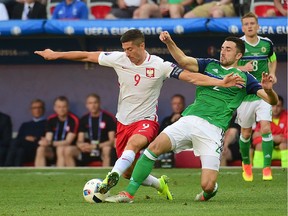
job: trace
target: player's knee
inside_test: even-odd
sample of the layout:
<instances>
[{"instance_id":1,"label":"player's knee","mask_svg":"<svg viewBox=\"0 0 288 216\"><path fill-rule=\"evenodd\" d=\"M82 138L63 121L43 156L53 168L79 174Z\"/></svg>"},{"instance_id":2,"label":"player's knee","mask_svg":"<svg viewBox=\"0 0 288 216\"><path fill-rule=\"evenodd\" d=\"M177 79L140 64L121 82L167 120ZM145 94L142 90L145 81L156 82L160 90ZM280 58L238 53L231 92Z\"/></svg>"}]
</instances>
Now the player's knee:
<instances>
[{"instance_id":1,"label":"player's knee","mask_svg":"<svg viewBox=\"0 0 288 216\"><path fill-rule=\"evenodd\" d=\"M45 147L41 146L39 146L36 151L36 155L40 156L44 156L45 152Z\"/></svg>"}]
</instances>

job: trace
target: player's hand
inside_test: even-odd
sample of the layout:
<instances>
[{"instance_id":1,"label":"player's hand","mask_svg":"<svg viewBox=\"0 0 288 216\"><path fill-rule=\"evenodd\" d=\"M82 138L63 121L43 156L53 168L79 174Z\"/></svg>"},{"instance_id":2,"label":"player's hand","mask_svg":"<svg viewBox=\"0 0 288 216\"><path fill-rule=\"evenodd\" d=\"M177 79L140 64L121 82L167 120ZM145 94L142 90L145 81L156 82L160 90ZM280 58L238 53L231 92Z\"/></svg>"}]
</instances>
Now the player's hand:
<instances>
[{"instance_id":1,"label":"player's hand","mask_svg":"<svg viewBox=\"0 0 288 216\"><path fill-rule=\"evenodd\" d=\"M42 51L35 51L34 53L41 56L46 60L53 60L57 59L55 55L55 52L53 50L49 49L46 49Z\"/></svg>"},{"instance_id":2,"label":"player's hand","mask_svg":"<svg viewBox=\"0 0 288 216\"><path fill-rule=\"evenodd\" d=\"M35 142L37 138L33 136L28 135L28 136L25 137L25 141L26 140L30 142Z\"/></svg>"},{"instance_id":3,"label":"player's hand","mask_svg":"<svg viewBox=\"0 0 288 216\"><path fill-rule=\"evenodd\" d=\"M267 73L263 72L262 74L262 78L261 83L262 87L266 92L266 90L268 91L272 90L274 80L272 76Z\"/></svg>"},{"instance_id":4,"label":"player's hand","mask_svg":"<svg viewBox=\"0 0 288 216\"><path fill-rule=\"evenodd\" d=\"M48 146L49 146L49 142L45 137L41 137L41 138L38 143L40 146L45 146L43 147Z\"/></svg>"},{"instance_id":5,"label":"player's hand","mask_svg":"<svg viewBox=\"0 0 288 216\"><path fill-rule=\"evenodd\" d=\"M227 75L226 75L223 80L224 84L223 87L230 87L235 86L239 88L243 88L243 87L245 84L245 80L241 77L237 75L233 74L235 73L231 73Z\"/></svg>"},{"instance_id":6,"label":"player's hand","mask_svg":"<svg viewBox=\"0 0 288 216\"><path fill-rule=\"evenodd\" d=\"M253 70L253 61L249 61L249 62L245 64L244 69L245 71L252 72Z\"/></svg>"},{"instance_id":7,"label":"player's hand","mask_svg":"<svg viewBox=\"0 0 288 216\"><path fill-rule=\"evenodd\" d=\"M163 43L167 44L173 41L172 40L172 39L170 35L167 31L164 31L160 33L159 38Z\"/></svg>"},{"instance_id":8,"label":"player's hand","mask_svg":"<svg viewBox=\"0 0 288 216\"><path fill-rule=\"evenodd\" d=\"M273 80L273 84L277 83L277 78L274 74L270 74L270 76L271 76Z\"/></svg>"}]
</instances>

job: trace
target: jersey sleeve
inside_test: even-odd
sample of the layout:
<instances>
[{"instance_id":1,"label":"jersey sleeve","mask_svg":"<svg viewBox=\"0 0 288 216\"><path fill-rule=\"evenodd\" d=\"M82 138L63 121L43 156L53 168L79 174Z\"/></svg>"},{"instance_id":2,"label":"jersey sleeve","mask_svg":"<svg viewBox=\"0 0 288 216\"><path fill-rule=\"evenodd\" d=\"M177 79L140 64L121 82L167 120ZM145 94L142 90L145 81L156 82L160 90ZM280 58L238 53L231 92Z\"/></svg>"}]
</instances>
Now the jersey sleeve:
<instances>
[{"instance_id":1,"label":"jersey sleeve","mask_svg":"<svg viewBox=\"0 0 288 216\"><path fill-rule=\"evenodd\" d=\"M245 72L245 73L247 77L246 90L247 94L257 94L257 91L261 89L262 89L262 87L255 77L249 73L247 72Z\"/></svg>"},{"instance_id":2,"label":"jersey sleeve","mask_svg":"<svg viewBox=\"0 0 288 216\"><path fill-rule=\"evenodd\" d=\"M196 58L196 59L198 63L198 68L199 68L198 72L203 73L204 73L207 66L210 62L218 62L219 64L219 61L215 59L207 58Z\"/></svg>"},{"instance_id":3,"label":"jersey sleeve","mask_svg":"<svg viewBox=\"0 0 288 216\"><path fill-rule=\"evenodd\" d=\"M113 51L115 52L101 52L98 58L99 65L110 67L114 67L115 63L123 53L121 52L117 52Z\"/></svg>"},{"instance_id":4,"label":"jersey sleeve","mask_svg":"<svg viewBox=\"0 0 288 216\"><path fill-rule=\"evenodd\" d=\"M168 77L172 78L179 79L179 77L180 73L184 71L184 70L177 65L173 63L169 62L164 62L164 64L162 65L164 65L162 70L164 71L166 79Z\"/></svg>"},{"instance_id":5,"label":"jersey sleeve","mask_svg":"<svg viewBox=\"0 0 288 216\"><path fill-rule=\"evenodd\" d=\"M76 116L72 115L70 115L70 119L68 123L68 124L70 128L69 132L76 134L78 133L79 125L79 120Z\"/></svg>"}]
</instances>

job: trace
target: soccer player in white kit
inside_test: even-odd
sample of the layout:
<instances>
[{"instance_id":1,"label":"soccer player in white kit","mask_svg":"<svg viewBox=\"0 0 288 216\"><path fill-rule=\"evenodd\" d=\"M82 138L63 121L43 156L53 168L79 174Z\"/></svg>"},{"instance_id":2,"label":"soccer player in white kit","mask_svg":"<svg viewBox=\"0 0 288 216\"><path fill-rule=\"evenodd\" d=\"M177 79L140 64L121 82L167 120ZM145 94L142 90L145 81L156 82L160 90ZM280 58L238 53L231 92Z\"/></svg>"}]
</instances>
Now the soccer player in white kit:
<instances>
[{"instance_id":1,"label":"soccer player in white kit","mask_svg":"<svg viewBox=\"0 0 288 216\"><path fill-rule=\"evenodd\" d=\"M157 136L159 127L157 113L158 99L163 82L167 78L171 77L195 84L196 85L229 87L244 83L242 78L229 74L223 79L217 79L197 73L192 73L179 67L171 62L167 62L160 58L154 55L150 55L145 49L145 39L143 33L135 28L124 33L120 39L124 52L104 52L100 51L92 52L73 51L67 52L55 52L49 49L42 51L36 51L34 52L48 60L62 59L78 61L98 63L101 65L114 68L118 76L120 91L118 101L118 110L116 116L117 120L116 149L118 158L112 170L103 181L99 189L100 193L105 193L117 184L121 175L129 180L135 164L135 158L139 158L139 151L145 147ZM168 199L173 200L172 196L167 185L168 177L163 175L158 179L150 174L142 185L151 186L157 189L159 193L163 195Z\"/></svg>"}]
</instances>

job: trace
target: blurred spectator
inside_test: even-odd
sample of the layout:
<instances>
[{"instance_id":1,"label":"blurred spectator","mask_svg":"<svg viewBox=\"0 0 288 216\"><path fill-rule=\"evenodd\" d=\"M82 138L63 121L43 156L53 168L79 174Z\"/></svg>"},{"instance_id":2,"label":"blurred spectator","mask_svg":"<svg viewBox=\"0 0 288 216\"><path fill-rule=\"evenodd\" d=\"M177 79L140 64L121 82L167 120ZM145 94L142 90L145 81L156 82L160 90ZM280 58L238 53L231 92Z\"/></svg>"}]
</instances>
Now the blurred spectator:
<instances>
[{"instance_id":1,"label":"blurred spectator","mask_svg":"<svg viewBox=\"0 0 288 216\"><path fill-rule=\"evenodd\" d=\"M223 150L221 158L221 166L227 166L227 162L235 161L237 160L241 160L241 154L239 148L239 140L241 128L237 123L235 123L236 116L236 112L232 118L229 127L225 133L224 140Z\"/></svg>"},{"instance_id":2,"label":"blurred spectator","mask_svg":"<svg viewBox=\"0 0 288 216\"><path fill-rule=\"evenodd\" d=\"M75 144L75 140L78 130L79 125L79 121L77 117L73 114L69 112L69 103L68 99L64 96L60 96L55 99L54 104L54 108L55 114L51 115L48 119L45 137L40 138L38 149L37 147L35 162L35 166L46 166L46 158L52 160L56 160L56 166L60 167L67 166L72 166L66 158L70 151L69 146Z\"/></svg>"},{"instance_id":3,"label":"blurred spectator","mask_svg":"<svg viewBox=\"0 0 288 216\"><path fill-rule=\"evenodd\" d=\"M183 17L184 13L191 10L192 5L194 2L194 0L161 0L159 5L154 2L149 1L144 4L140 7L134 11L133 17L134 19L153 18L169 17L172 18L179 18ZM197 1L201 1L203 0L199 0Z\"/></svg>"},{"instance_id":4,"label":"blurred spectator","mask_svg":"<svg viewBox=\"0 0 288 216\"><path fill-rule=\"evenodd\" d=\"M3 3L0 2L0 21L7 20L9 19L8 13L6 7Z\"/></svg>"},{"instance_id":5,"label":"blurred spectator","mask_svg":"<svg viewBox=\"0 0 288 216\"><path fill-rule=\"evenodd\" d=\"M268 9L266 13L267 18L268 17L283 16L287 16L288 6L288 0L274 0L274 8L272 9Z\"/></svg>"},{"instance_id":6,"label":"blurred spectator","mask_svg":"<svg viewBox=\"0 0 288 216\"><path fill-rule=\"evenodd\" d=\"M17 2L14 7L12 11L11 19L20 19L24 20L31 19L46 19L47 17L46 6L35 0L24 0L24 3L21 2Z\"/></svg>"},{"instance_id":7,"label":"blurred spectator","mask_svg":"<svg viewBox=\"0 0 288 216\"><path fill-rule=\"evenodd\" d=\"M31 102L30 108L32 116L32 120L28 122L24 122L19 129L17 138L15 139L10 148L9 151L6 162L6 166L23 166L24 163L30 163L35 161L36 150L38 146L39 141L45 134L46 119L44 117L45 108L45 104L41 99L36 99Z\"/></svg>"},{"instance_id":8,"label":"blurred spectator","mask_svg":"<svg viewBox=\"0 0 288 216\"><path fill-rule=\"evenodd\" d=\"M279 100L277 105L272 106L272 116L271 129L273 138L274 146L273 152L272 155L272 160L275 159L281 159L281 166L284 168L288 168L288 149L287 143L288 135L287 114L287 110L283 110L285 109L283 108L284 102L283 97L279 96ZM260 125L261 124L257 123L255 130L253 134L253 144L255 147L255 149L253 161L253 166L259 168L263 168L264 162L264 158L262 148L262 136L260 130Z\"/></svg>"},{"instance_id":9,"label":"blurred spectator","mask_svg":"<svg viewBox=\"0 0 288 216\"><path fill-rule=\"evenodd\" d=\"M178 120L181 116L182 111L185 109L185 99L183 95L179 94L174 94L176 95L172 96L171 101L172 114L169 116L165 117L160 126L159 132L160 132L165 129L165 128Z\"/></svg>"},{"instance_id":10,"label":"blurred spectator","mask_svg":"<svg viewBox=\"0 0 288 216\"><path fill-rule=\"evenodd\" d=\"M88 8L86 4L80 0L64 0L61 2L56 6L52 16L52 19L79 19L84 20L88 19Z\"/></svg>"},{"instance_id":11,"label":"blurred spectator","mask_svg":"<svg viewBox=\"0 0 288 216\"><path fill-rule=\"evenodd\" d=\"M206 17L220 18L221 17L232 17L236 15L235 10L232 3L232 0L228 0L214 1L210 2L210 0L205 0L205 3L196 7L192 10L184 15L184 18Z\"/></svg>"},{"instance_id":12,"label":"blurred spectator","mask_svg":"<svg viewBox=\"0 0 288 216\"><path fill-rule=\"evenodd\" d=\"M12 124L10 116L7 115L1 112L0 113L0 166L4 166L8 150L11 142L12 136Z\"/></svg>"},{"instance_id":13,"label":"blurred spectator","mask_svg":"<svg viewBox=\"0 0 288 216\"><path fill-rule=\"evenodd\" d=\"M132 18L135 10L142 5L144 5L147 1L151 1L149 0L117 0L117 6L112 8L112 9L109 14L106 15L105 19L110 19L127 18Z\"/></svg>"},{"instance_id":14,"label":"blurred spectator","mask_svg":"<svg viewBox=\"0 0 288 216\"><path fill-rule=\"evenodd\" d=\"M78 136L77 144L78 148L70 147L70 153L71 159L76 158L80 159L81 165L87 165L92 162L102 160L102 166L111 166L110 157L111 151L114 145L116 126L115 118L103 110L101 110L100 97L95 94L89 94L86 99L86 108L88 109L89 113L83 116L80 120L80 126Z\"/></svg>"}]
</instances>

